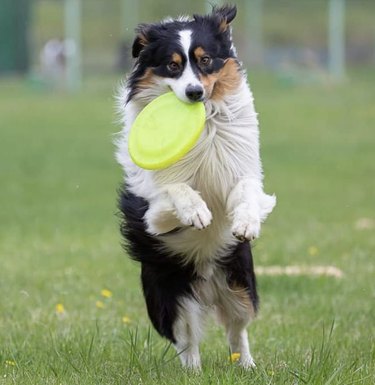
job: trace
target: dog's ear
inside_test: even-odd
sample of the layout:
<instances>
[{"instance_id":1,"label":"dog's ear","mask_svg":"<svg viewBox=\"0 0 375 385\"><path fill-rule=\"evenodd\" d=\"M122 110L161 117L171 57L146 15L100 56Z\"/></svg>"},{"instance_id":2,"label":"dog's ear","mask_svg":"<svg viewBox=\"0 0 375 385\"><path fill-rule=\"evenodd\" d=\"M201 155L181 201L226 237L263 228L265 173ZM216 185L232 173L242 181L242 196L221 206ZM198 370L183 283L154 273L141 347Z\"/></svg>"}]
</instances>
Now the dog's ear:
<instances>
[{"instance_id":1,"label":"dog's ear","mask_svg":"<svg viewBox=\"0 0 375 385\"><path fill-rule=\"evenodd\" d=\"M228 27L235 17L237 13L237 7L234 5L224 5L226 6L218 7L214 7L212 13L212 15L218 19L219 21L219 28L221 32L223 32L227 31Z\"/></svg>"},{"instance_id":2,"label":"dog's ear","mask_svg":"<svg viewBox=\"0 0 375 385\"><path fill-rule=\"evenodd\" d=\"M140 24L136 29L137 36L136 37L133 43L132 48L132 54L133 58L137 58L145 46L147 46L148 42L148 36L147 38L149 26L146 24Z\"/></svg>"}]
</instances>

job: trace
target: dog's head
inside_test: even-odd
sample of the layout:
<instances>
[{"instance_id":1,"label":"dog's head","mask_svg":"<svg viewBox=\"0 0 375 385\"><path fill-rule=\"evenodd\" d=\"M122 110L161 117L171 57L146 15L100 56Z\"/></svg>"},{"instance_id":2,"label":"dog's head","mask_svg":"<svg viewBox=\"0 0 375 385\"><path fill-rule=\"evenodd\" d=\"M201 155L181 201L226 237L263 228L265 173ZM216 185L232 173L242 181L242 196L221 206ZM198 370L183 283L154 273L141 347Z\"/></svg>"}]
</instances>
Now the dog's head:
<instances>
[{"instance_id":1,"label":"dog's head","mask_svg":"<svg viewBox=\"0 0 375 385\"><path fill-rule=\"evenodd\" d=\"M129 100L134 97L149 100L171 90L183 101L190 102L219 99L239 85L240 77L240 69L232 42L230 24L236 15L236 6L225 6L220 8L214 8L211 14L203 16L196 15L192 18L169 19L158 24L142 24L138 26L137 33L132 49L133 56L136 60L135 66L128 83L130 89Z\"/></svg>"}]
</instances>

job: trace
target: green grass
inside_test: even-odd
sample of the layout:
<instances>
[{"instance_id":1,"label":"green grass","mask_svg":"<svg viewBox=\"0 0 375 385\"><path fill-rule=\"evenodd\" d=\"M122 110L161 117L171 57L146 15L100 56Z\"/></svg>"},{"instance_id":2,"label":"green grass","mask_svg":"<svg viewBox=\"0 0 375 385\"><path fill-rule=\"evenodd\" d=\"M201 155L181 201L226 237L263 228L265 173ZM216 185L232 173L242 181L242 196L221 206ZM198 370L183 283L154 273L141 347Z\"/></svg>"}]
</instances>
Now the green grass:
<instances>
[{"instance_id":1,"label":"green grass","mask_svg":"<svg viewBox=\"0 0 375 385\"><path fill-rule=\"evenodd\" d=\"M203 373L195 374L183 371L173 349L150 328L139 285L139 267L128 260L121 249L116 212L116 191L122 178L122 172L113 160L112 133L116 131L112 95L117 79L87 80L85 90L76 96L35 92L18 80L0 81L0 294L0 384L326 384L373 384L375 380L375 265L374 261L375 245L374 228L358 230L355 223L362 218L375 220L374 199L375 189L374 72L355 73L343 85L319 84L287 86L269 74L257 73L250 75L261 122L266 191L277 193L278 206L263 228L263 232L254 249L256 265L333 265L344 271L344 278L316 277L258 276L261 307L259 317L249 329L251 345L257 368L248 373L229 363L223 330L211 325L202 346ZM59 302L64 305L65 313L59 316L54 309ZM113 292L112 298L103 298L100 291L105 288ZM122 321L124 315L132 319L129 325ZM96 306L97 300L103 301L104 309ZM318 252L308 252L313 245Z\"/></svg>"}]
</instances>

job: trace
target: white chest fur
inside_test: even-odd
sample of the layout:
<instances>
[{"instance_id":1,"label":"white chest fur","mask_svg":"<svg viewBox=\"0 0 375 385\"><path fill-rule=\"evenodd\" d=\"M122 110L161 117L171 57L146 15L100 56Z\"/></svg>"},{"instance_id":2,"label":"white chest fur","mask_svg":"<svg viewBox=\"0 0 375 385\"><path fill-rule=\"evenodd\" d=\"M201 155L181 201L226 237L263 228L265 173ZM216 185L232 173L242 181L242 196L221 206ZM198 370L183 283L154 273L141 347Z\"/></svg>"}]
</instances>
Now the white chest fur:
<instances>
[{"instance_id":1,"label":"white chest fur","mask_svg":"<svg viewBox=\"0 0 375 385\"><path fill-rule=\"evenodd\" d=\"M127 139L130 128L141 107L133 100L126 105L124 120L125 126L118 143L117 160L125 168L127 185L132 192L151 202L157 192L167 185L183 183L198 191L212 213L213 219L211 225L202 231L187 229L180 233L172 236L162 237L167 248L186 255L187 259L193 258L197 261L207 262L207 259L218 257L230 246L236 241L231 232L231 225L226 212L228 196L240 179L249 178L259 181L262 186L262 172L259 151L259 137L257 115L254 109L253 97L244 77L235 93L218 102L209 101L205 103L207 115L206 127L195 147L183 158L174 165L163 170L155 171L149 171L141 169L132 163L127 150ZM125 101L126 91L121 99Z\"/></svg>"}]
</instances>

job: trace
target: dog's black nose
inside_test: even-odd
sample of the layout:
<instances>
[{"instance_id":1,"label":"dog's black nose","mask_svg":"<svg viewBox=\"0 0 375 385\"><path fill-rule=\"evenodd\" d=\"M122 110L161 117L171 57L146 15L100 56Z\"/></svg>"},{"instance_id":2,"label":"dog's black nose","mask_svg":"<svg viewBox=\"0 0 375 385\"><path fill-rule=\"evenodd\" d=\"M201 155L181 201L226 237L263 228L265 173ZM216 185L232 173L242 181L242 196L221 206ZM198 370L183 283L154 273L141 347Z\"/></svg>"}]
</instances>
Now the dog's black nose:
<instances>
[{"instance_id":1,"label":"dog's black nose","mask_svg":"<svg viewBox=\"0 0 375 385\"><path fill-rule=\"evenodd\" d=\"M193 85L188 85L185 92L186 95L189 99L190 100L195 102L201 100L203 95L203 89L201 86Z\"/></svg>"}]
</instances>

